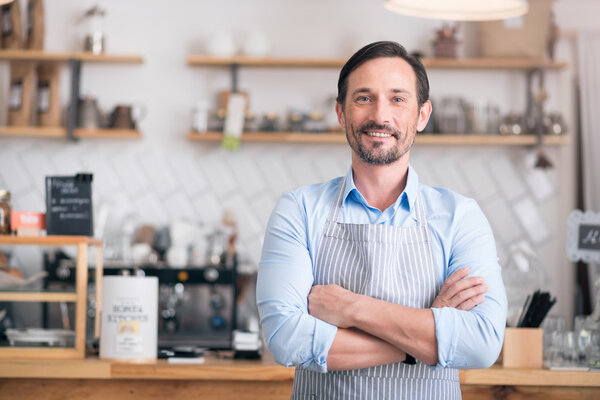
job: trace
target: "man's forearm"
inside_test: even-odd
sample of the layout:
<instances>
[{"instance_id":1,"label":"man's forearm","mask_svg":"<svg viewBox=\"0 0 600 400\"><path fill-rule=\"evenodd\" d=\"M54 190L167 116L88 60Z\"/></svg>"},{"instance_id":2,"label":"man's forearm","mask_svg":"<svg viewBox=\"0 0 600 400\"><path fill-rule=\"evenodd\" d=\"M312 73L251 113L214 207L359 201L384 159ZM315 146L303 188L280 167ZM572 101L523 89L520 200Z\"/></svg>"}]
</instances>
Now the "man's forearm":
<instances>
[{"instance_id":1,"label":"man's forearm","mask_svg":"<svg viewBox=\"0 0 600 400\"><path fill-rule=\"evenodd\" d=\"M389 343L399 350L410 354L417 359L429 365L434 365L438 363L438 346L435 331L435 323L432 309L416 309L388 302L362 295L356 295L356 301L346 310L347 316L351 321L351 325Z\"/></svg>"},{"instance_id":2,"label":"man's forearm","mask_svg":"<svg viewBox=\"0 0 600 400\"><path fill-rule=\"evenodd\" d=\"M388 342L356 329L348 329L340 328L337 332L334 340L327 357L327 369L331 371L334 370L344 370L365 368L397 362L403 361L407 355L403 351Z\"/></svg>"}]
</instances>

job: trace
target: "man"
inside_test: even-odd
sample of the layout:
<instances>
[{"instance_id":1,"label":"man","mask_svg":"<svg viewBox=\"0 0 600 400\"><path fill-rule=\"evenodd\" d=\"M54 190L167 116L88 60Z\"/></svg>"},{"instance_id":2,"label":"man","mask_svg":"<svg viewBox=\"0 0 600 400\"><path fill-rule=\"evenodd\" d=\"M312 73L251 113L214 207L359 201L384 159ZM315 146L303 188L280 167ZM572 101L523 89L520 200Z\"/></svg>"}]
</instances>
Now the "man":
<instances>
[{"instance_id":1,"label":"man","mask_svg":"<svg viewBox=\"0 0 600 400\"><path fill-rule=\"evenodd\" d=\"M409 154L417 131L424 129L431 114L428 79L423 65L396 42L376 42L361 49L350 58L340 72L336 111L352 151L352 166L346 177L301 188L283 195L275 208L268 224L258 276L257 297L261 321L268 346L276 361L287 366L296 366L292 398L359 399L453 399L461 397L457 368L486 368L495 362L503 340L507 303L492 233L487 220L475 202L448 190L419 184L416 172L409 166Z\"/></svg>"}]
</instances>

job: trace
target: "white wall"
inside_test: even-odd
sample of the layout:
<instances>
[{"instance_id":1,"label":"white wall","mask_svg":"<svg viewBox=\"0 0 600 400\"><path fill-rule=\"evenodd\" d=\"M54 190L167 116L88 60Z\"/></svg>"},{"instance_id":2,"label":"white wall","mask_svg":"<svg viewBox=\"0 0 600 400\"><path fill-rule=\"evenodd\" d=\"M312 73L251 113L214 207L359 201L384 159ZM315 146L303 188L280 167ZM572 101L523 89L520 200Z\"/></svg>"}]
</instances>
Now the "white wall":
<instances>
[{"instance_id":1,"label":"white wall","mask_svg":"<svg viewBox=\"0 0 600 400\"><path fill-rule=\"evenodd\" d=\"M346 145L319 146L315 145L245 144L237 154L221 150L217 144L186 142L192 106L198 99L214 100L217 91L228 89L231 81L227 69L191 67L186 64L187 55L202 53L207 39L216 32L231 32L238 38L257 28L270 37L273 55L284 57L347 57L362 44L379 39L399 40L411 51L419 50L430 56L434 32L442 22L403 17L386 11L379 0L253 0L176 0L46 1L46 51L78 51L82 40L73 33L85 30L75 22L78 16L96 2L107 10L105 27L108 53L139 53L145 58L142 65L84 64L81 93L98 97L101 106L108 111L117 103L142 102L149 112L140 125L145 138L140 141L83 140L77 144L53 140L0 138L0 186L12 190L14 209L43 209L43 176L51 174L71 174L83 169L94 172L94 203L114 202L121 216L133 215L136 221L162 224L181 216L208 223L218 220L226 207L236 211L241 229L240 249L248 260L258 260L264 227L272 206L282 191L307 183L325 180L344 173L350 162ZM532 150L523 148L482 147L472 148L417 147L411 155L423 182L449 187L478 200L495 230L502 264L508 263L511 245L526 243L534 249L548 277L547 288L560 298L554 312L570 318L573 302L573 271L564 251L565 218L574 205L574 176L572 147L547 149L556 167L546 173L531 169ZM240 88L249 92L252 109L258 113L269 111L284 112L290 107L308 110L319 108L336 92L337 70L241 69ZM482 99L496 102L503 112L521 112L526 104L523 72L489 71L433 71L429 71L433 98L457 94L474 101ZM548 74L549 110L561 111L573 127L572 74L568 71ZM565 24L575 25L580 15L566 4L583 4L589 16L591 0L575 2L559 1L556 9L570 9ZM0 104L6 104L8 67L0 64ZM525 210L530 204L535 210L531 225L524 224L518 210ZM561 41L558 55L572 62L569 42ZM68 104L68 72L64 69L62 103ZM0 123L6 123L6 106L0 107Z\"/></svg>"}]
</instances>

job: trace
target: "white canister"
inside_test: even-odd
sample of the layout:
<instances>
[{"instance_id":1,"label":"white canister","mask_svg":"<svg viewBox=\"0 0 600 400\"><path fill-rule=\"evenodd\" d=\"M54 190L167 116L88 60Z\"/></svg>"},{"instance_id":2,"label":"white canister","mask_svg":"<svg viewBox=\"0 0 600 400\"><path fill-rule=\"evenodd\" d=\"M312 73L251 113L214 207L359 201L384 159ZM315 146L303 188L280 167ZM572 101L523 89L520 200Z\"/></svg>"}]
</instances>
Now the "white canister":
<instances>
[{"instance_id":1,"label":"white canister","mask_svg":"<svg viewBox=\"0 0 600 400\"><path fill-rule=\"evenodd\" d=\"M103 291L100 340L100 358L129 362L137 362L154 361L157 357L158 305L158 277L118 276L104 276L103 281Z\"/></svg>"}]
</instances>

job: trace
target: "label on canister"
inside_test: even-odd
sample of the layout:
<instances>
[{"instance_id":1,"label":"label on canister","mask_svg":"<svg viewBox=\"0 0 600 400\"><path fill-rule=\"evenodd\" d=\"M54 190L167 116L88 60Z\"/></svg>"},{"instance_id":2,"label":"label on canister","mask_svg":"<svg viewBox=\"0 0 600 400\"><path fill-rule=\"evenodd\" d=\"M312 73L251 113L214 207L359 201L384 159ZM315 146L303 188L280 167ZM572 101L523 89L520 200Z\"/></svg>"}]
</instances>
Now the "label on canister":
<instances>
[{"instance_id":1,"label":"label on canister","mask_svg":"<svg viewBox=\"0 0 600 400\"><path fill-rule=\"evenodd\" d=\"M100 359L117 359L125 361L149 360L157 358L158 302L158 277L104 276L103 281L103 292L100 343Z\"/></svg>"}]
</instances>

